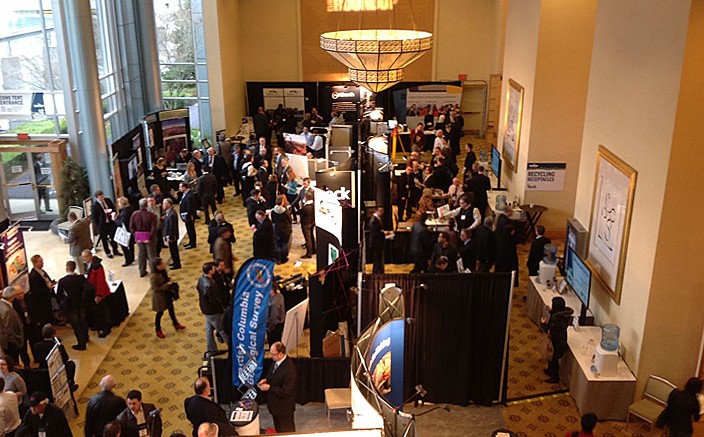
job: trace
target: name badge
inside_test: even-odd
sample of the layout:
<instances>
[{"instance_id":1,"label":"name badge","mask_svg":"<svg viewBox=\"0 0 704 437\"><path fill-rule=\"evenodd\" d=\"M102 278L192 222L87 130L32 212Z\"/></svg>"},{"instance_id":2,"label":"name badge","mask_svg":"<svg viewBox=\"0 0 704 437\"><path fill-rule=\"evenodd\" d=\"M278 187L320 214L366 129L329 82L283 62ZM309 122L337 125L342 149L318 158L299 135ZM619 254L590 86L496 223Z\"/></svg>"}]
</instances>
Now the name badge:
<instances>
[{"instance_id":1,"label":"name badge","mask_svg":"<svg viewBox=\"0 0 704 437\"><path fill-rule=\"evenodd\" d=\"M461 221L462 220L465 220L466 218L466 214L465 216L464 214L460 216Z\"/></svg>"}]
</instances>

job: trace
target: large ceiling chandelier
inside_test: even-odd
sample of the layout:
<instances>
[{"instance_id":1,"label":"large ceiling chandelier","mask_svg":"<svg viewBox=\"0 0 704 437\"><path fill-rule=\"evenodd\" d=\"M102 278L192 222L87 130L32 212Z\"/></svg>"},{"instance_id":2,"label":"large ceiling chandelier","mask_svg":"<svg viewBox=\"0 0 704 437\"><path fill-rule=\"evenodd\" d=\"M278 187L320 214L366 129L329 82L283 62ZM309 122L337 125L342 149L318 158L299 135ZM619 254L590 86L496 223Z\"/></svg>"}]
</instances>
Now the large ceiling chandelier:
<instances>
[{"instance_id":1,"label":"large ceiling chandelier","mask_svg":"<svg viewBox=\"0 0 704 437\"><path fill-rule=\"evenodd\" d=\"M367 29L365 30L347 30L323 33L320 37L320 47L348 67L349 79L375 93L390 87L399 82L403 79L403 68L415 61L432 47L432 34L424 31L389 29Z\"/></svg>"}]
</instances>

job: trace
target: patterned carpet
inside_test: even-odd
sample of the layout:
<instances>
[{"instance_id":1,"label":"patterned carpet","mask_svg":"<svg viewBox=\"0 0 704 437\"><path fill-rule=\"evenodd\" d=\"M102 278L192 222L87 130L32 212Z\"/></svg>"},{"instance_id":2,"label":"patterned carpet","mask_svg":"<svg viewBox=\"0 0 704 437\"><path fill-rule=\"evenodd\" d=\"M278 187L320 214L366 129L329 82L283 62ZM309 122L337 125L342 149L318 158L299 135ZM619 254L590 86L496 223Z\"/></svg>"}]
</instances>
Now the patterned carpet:
<instances>
[{"instance_id":1,"label":"patterned carpet","mask_svg":"<svg viewBox=\"0 0 704 437\"><path fill-rule=\"evenodd\" d=\"M154 314L151 309L151 299L149 293L127 321L127 327L123 331L78 400L80 415L70 423L76 436L83 433L84 415L87 398L99 391L98 382L105 374L113 374L117 380L116 393L123 395L130 389L141 389L145 401L154 403L163 410L164 433L182 432L188 435L191 429L183 410L183 400L192 394L192 386L204 352L204 321L199 309L195 286L203 262L211 260L206 240L208 231L202 221L197 226L199 244L196 249L181 252L183 269L171 272L172 277L181 284L181 298L175 305L179 322L188 327L183 333L174 331L166 314L162 322L167 338L160 341L154 334ZM508 399L517 399L563 390L564 386L545 383L538 348L541 336L539 329L528 319L524 300L528 279L525 264L529 248L529 243L519 246L520 284L514 291L511 316ZM506 426L522 436L562 436L566 431L578 428L579 414L572 398L567 393L511 402L502 408ZM237 266L252 255L251 232L248 227L245 211L239 198L232 198L232 188L229 188L222 209L229 221L234 224L237 240L233 250L239 259ZM294 238L289 264L276 266L276 274L287 277L293 274L314 271L313 260L305 260L302 266L294 268L294 264L304 252L301 247L302 239L298 225L294 225ZM629 427L632 434L625 431L625 422L601 422L597 428L597 435L610 436L647 435L647 428L633 424ZM387 265L387 273L406 272L412 267L408 265ZM122 275L137 273L132 267L122 271ZM306 347L302 344L298 352L302 354ZM168 256L168 251L163 251L162 256Z\"/></svg>"}]
</instances>

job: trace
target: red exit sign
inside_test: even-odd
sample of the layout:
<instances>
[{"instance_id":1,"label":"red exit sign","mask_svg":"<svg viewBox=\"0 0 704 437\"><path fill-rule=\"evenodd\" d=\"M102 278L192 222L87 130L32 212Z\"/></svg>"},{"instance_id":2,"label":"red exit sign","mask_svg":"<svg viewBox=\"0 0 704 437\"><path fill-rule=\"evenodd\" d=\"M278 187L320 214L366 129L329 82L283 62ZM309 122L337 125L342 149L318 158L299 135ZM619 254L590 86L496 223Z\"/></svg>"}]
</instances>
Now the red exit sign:
<instances>
[{"instance_id":1,"label":"red exit sign","mask_svg":"<svg viewBox=\"0 0 704 437\"><path fill-rule=\"evenodd\" d=\"M463 81L467 80L467 74L459 74L458 76L458 80Z\"/></svg>"}]
</instances>

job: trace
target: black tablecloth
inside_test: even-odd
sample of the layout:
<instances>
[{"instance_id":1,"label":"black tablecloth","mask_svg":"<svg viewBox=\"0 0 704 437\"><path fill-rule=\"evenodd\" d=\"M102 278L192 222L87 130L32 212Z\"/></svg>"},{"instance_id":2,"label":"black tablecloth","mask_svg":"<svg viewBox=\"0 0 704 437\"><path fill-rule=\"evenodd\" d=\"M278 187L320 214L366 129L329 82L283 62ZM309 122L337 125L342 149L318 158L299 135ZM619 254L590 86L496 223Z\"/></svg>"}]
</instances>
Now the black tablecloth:
<instances>
[{"instance_id":1,"label":"black tablecloth","mask_svg":"<svg viewBox=\"0 0 704 437\"><path fill-rule=\"evenodd\" d=\"M123 281L118 281L116 288L106 300L109 308L111 318L112 326L118 326L126 319L129 314L129 309Z\"/></svg>"}]
</instances>

